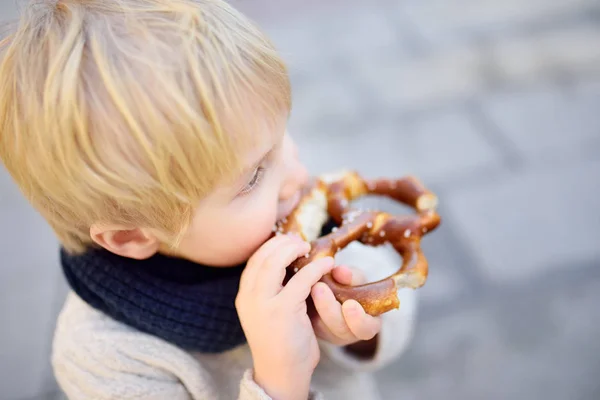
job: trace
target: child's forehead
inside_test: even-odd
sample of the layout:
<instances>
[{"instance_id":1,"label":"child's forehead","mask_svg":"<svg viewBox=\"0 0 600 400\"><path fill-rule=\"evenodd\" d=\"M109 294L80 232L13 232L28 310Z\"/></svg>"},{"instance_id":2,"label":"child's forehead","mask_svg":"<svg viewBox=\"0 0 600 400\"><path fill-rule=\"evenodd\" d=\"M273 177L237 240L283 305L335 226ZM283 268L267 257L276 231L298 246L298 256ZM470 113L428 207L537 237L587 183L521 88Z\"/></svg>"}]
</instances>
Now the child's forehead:
<instances>
[{"instance_id":1,"label":"child's forehead","mask_svg":"<svg viewBox=\"0 0 600 400\"><path fill-rule=\"evenodd\" d=\"M274 146L280 142L286 132L288 113L283 111L276 114L267 115L263 112L258 112L251 107L242 111L234 121L229 120L227 130L232 137L236 145L234 146L241 163L244 169L256 162Z\"/></svg>"}]
</instances>

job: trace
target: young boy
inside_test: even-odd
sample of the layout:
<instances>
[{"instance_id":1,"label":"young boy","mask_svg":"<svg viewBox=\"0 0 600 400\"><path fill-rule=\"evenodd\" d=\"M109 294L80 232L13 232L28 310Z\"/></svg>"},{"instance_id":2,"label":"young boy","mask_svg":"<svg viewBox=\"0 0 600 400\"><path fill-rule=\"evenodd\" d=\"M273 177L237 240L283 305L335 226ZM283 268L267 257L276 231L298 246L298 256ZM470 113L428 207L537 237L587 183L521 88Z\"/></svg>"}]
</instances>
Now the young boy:
<instances>
[{"instance_id":1,"label":"young boy","mask_svg":"<svg viewBox=\"0 0 600 400\"><path fill-rule=\"evenodd\" d=\"M402 308L373 319L353 300L340 305L319 278L330 271L341 283L356 284L361 278L346 267L335 267L332 259L319 260L302 269L283 287L285 268L311 245L287 234L270 239L275 222L291 212L308 177L285 126L290 110L290 89L286 68L263 33L228 5L218 0L63 0L31 2L17 24L0 43L0 159L31 203L46 218L62 243L61 264L72 290L57 322L52 361L58 383L70 399L378 399L372 371L386 366L402 352L411 336L415 303L412 292L401 292ZM354 266L363 267L372 261L380 278L395 268L396 259L376 259L357 245L344 254ZM314 313L306 304L312 298Z\"/></svg>"}]
</instances>

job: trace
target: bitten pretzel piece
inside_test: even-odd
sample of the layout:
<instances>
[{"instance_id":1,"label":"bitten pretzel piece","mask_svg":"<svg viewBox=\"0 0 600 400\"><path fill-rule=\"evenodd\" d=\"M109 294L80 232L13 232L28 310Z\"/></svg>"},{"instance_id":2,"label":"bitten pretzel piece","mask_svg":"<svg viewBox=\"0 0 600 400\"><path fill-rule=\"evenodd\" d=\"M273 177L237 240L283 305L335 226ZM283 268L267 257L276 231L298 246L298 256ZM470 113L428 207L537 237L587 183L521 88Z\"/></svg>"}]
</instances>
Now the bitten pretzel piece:
<instances>
[{"instance_id":1,"label":"bitten pretzel piece","mask_svg":"<svg viewBox=\"0 0 600 400\"><path fill-rule=\"evenodd\" d=\"M435 210L437 206L437 197L427 189L414 177L405 177L395 180L386 179L366 180L353 170L337 176L317 178L304 192L300 203L287 219L280 221L274 228L276 234L287 233L297 233L305 240L311 242L311 251L291 264L290 268L293 274L312 261L323 257L332 256L352 242L357 241L370 246L378 246L389 242L402 257L403 262L398 271L392 275L379 281L356 286L339 285L329 273L321 280L330 287L339 303L352 298L357 300L369 315L378 315L399 307L397 291L402 288L419 288L425 283L428 273L428 264L420 245L421 237L435 229L440 223L440 217ZM411 207L416 211L416 215L404 215L398 216L383 212L357 209L350 206L353 200L369 194L386 196ZM327 221L329 216L340 226L329 234L319 238L321 229Z\"/></svg>"}]
</instances>

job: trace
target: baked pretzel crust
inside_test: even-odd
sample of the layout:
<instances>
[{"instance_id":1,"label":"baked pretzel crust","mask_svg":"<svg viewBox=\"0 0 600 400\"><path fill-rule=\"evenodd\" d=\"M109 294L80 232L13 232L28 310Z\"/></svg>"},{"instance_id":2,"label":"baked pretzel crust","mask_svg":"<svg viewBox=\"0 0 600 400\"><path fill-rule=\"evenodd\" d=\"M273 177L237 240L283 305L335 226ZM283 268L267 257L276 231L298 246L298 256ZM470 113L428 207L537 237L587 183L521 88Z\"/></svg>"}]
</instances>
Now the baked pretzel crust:
<instances>
[{"instance_id":1,"label":"baked pretzel crust","mask_svg":"<svg viewBox=\"0 0 600 400\"><path fill-rule=\"evenodd\" d=\"M330 287L339 303L353 298L360 303L368 314L375 316L400 307L397 291L402 288L416 289L425 284L428 274L428 263L420 245L422 236L432 231L439 226L441 219L436 210L438 199L414 177L408 176L396 180L386 179L365 180L354 170L335 176L325 176L315 180L304 192L301 202L287 219L280 221L274 229L276 234L287 233L297 233L305 240L311 242L311 251L304 257L300 257L288 267L294 273L316 259L334 255L355 240L367 245L376 247L389 242L402 257L403 261L397 272L386 278L375 282L354 286L343 285L334 280L331 274L325 275L321 280ZM412 208L417 212L413 215L394 215L379 211L363 210L351 207L351 201L368 194L386 196ZM319 237L320 231L330 216L339 225L329 234Z\"/></svg>"}]
</instances>

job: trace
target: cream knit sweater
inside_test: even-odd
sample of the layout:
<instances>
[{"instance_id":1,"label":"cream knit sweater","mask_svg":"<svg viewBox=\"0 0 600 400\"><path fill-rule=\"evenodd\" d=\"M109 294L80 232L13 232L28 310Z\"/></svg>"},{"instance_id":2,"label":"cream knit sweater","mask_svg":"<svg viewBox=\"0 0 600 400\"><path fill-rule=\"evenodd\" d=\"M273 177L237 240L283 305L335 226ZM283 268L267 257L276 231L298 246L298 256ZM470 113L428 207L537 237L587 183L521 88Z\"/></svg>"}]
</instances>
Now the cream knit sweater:
<instances>
[{"instance_id":1,"label":"cream knit sweater","mask_svg":"<svg viewBox=\"0 0 600 400\"><path fill-rule=\"evenodd\" d=\"M266 400L271 399L252 379L252 358L247 344L224 353L216 354L190 353L158 338L141 332L121 323L90 307L74 294L70 292L58 320L53 346L52 363L58 383L69 399L122 399L211 400L215 399ZM377 352L372 360L360 361L345 352L340 348L321 341L321 360L313 375L311 399L375 400L380 399L372 372L388 365L400 355L407 346L412 336L416 306L415 291L402 289L399 293L401 308L384 314ZM336 261L359 268L364 271L370 281L382 278L397 269L399 258L387 249L375 249L354 244L336 256Z\"/></svg>"}]
</instances>

